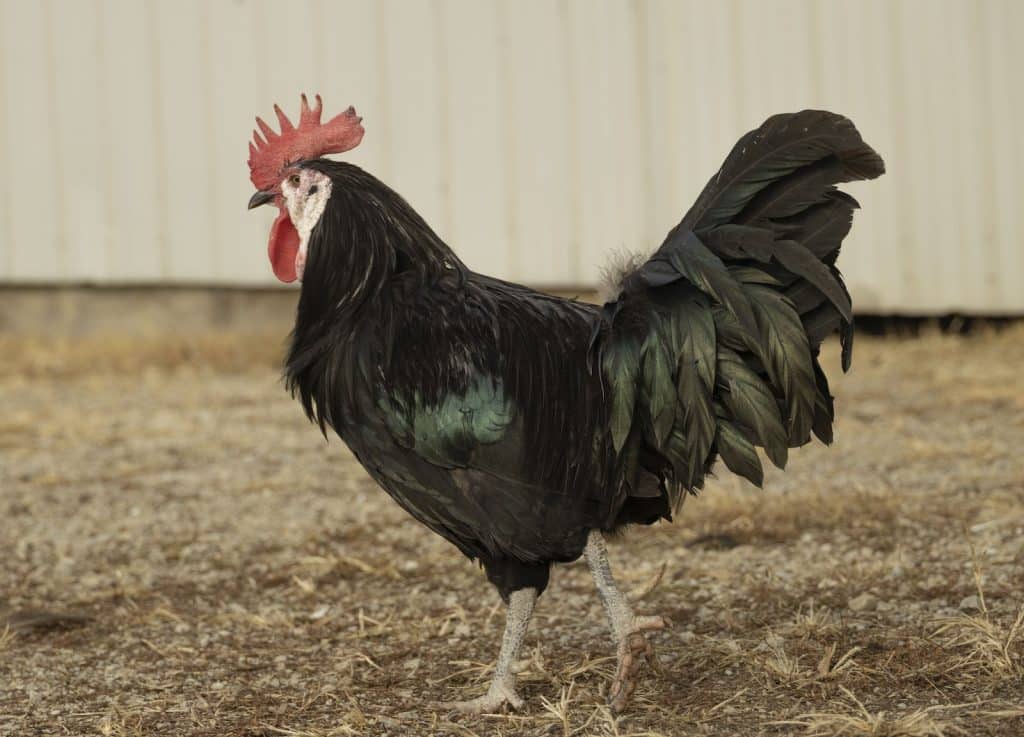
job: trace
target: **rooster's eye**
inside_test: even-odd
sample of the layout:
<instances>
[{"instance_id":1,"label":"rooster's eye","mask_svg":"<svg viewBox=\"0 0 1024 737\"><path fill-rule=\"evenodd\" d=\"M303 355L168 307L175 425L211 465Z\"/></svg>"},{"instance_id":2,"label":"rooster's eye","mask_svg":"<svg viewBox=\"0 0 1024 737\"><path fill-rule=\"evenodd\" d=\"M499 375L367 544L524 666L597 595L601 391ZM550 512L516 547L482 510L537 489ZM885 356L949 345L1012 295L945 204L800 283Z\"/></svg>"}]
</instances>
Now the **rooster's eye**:
<instances>
[{"instance_id":1,"label":"rooster's eye","mask_svg":"<svg viewBox=\"0 0 1024 737\"><path fill-rule=\"evenodd\" d=\"M293 187L298 187L300 183L300 178L298 174L294 174L289 177L288 181Z\"/></svg>"}]
</instances>

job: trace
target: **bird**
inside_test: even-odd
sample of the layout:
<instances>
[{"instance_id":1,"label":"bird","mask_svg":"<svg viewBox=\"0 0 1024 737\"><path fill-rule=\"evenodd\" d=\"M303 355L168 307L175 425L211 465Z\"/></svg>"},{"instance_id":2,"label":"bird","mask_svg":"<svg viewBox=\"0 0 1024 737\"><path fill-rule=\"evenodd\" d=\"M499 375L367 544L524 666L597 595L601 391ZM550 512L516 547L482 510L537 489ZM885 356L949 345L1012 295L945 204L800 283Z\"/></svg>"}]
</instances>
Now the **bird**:
<instances>
[{"instance_id":1,"label":"bird","mask_svg":"<svg viewBox=\"0 0 1024 737\"><path fill-rule=\"evenodd\" d=\"M616 648L616 671L607 693L611 712L624 712L654 651L649 636L669 624L662 616L639 616L613 577L604 540L624 528L674 519L684 498L699 491L716 462L759 487L765 479L759 450L774 466L785 468L789 451L811 441L832 442L835 407L818 355L824 339L838 332L843 371L850 368L853 344L853 303L835 262L859 204L836 185L883 175L884 163L845 116L817 109L775 115L741 137L688 211L650 255L634 257L608 275L608 297L599 305L553 296L471 270L405 199L376 177L351 163L326 157L358 147L366 131L353 107L324 122L322 97L303 97L297 126L274 104L279 132L257 116L248 162L255 191L247 205L277 207L267 247L273 273L283 282L301 281L294 326L284 360L284 384L322 434L338 435L372 479L415 519L481 566L508 609L492 680L482 696L449 704L454 712L477 714L524 707L516 686L516 662L537 600L545 590L552 564L587 560Z\"/></svg>"}]
</instances>

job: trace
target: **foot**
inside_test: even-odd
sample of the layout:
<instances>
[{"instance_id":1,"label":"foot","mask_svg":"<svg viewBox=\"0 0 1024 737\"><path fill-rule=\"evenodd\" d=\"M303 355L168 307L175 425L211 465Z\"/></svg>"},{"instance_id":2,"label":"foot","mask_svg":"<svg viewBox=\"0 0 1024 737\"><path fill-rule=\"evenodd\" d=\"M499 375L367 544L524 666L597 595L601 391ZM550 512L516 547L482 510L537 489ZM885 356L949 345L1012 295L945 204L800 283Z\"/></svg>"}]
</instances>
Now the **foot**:
<instances>
[{"instance_id":1,"label":"foot","mask_svg":"<svg viewBox=\"0 0 1024 737\"><path fill-rule=\"evenodd\" d=\"M475 699L464 701L446 702L440 705L451 710L451 714L461 714L476 715L501 712L508 708L515 710L520 709L524 703L522 699L516 692L513 683L504 683L493 681L486 694Z\"/></svg>"},{"instance_id":2,"label":"foot","mask_svg":"<svg viewBox=\"0 0 1024 737\"><path fill-rule=\"evenodd\" d=\"M652 616L650 617L634 617L627 634L620 639L618 647L618 666L609 694L609 707L612 713L620 713L625 709L637 686L641 669L645 660L656 672L659 668L652 646L643 632L662 630L669 625L662 617Z\"/></svg>"}]
</instances>

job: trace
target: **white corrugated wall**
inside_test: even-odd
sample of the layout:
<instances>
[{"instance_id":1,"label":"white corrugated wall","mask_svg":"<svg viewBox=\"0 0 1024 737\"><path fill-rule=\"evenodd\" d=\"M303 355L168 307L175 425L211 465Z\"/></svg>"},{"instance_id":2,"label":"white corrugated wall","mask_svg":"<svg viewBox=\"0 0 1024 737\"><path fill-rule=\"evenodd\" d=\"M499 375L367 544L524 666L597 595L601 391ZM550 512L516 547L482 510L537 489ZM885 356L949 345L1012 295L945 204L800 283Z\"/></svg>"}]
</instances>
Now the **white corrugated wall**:
<instances>
[{"instance_id":1,"label":"white corrugated wall","mask_svg":"<svg viewBox=\"0 0 1024 737\"><path fill-rule=\"evenodd\" d=\"M840 261L861 310L1024 312L1024 181L1024 3L1017 0L762 0L629 2L601 0L423 0L278 2L270 0L0 0L0 282L194 283L256 285L273 283L264 251L270 212L248 212L247 143L255 113L270 116L274 100L294 114L300 91L323 92L330 113L354 103L368 128L363 145L349 156L403 193L475 269L538 285L593 286L609 250L651 248L686 209L738 136L774 112L822 106L848 114L889 163L884 180L850 188L865 207Z\"/></svg>"}]
</instances>

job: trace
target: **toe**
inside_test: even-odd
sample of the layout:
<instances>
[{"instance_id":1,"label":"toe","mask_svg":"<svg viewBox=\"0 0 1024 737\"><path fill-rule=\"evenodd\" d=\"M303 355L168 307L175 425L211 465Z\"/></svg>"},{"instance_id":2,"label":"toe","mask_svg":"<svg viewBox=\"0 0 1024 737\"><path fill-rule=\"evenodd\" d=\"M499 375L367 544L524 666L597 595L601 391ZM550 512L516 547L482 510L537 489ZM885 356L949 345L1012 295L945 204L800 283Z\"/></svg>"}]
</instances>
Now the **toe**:
<instances>
[{"instance_id":1,"label":"toe","mask_svg":"<svg viewBox=\"0 0 1024 737\"><path fill-rule=\"evenodd\" d=\"M449 718L460 715L478 715L492 711L490 701L486 696L482 696L475 699L461 701L439 702L436 705L443 710L447 710Z\"/></svg>"},{"instance_id":2,"label":"toe","mask_svg":"<svg viewBox=\"0 0 1024 737\"><path fill-rule=\"evenodd\" d=\"M516 710L522 708L524 702L513 689L493 686L488 693L475 699L465 701L441 702L435 705L449 711L449 717L460 715L475 715L500 713L509 708Z\"/></svg>"},{"instance_id":3,"label":"toe","mask_svg":"<svg viewBox=\"0 0 1024 737\"><path fill-rule=\"evenodd\" d=\"M661 617L645 617L636 619L634 631L620 641L618 665L613 683L609 691L609 707L612 712L617 714L625 709L637 687L643 663L647 662L655 672L661 672L660 665L657 661L653 648L642 631L662 629L667 625Z\"/></svg>"},{"instance_id":4,"label":"toe","mask_svg":"<svg viewBox=\"0 0 1024 737\"><path fill-rule=\"evenodd\" d=\"M488 705L481 703L477 700L463 701L451 702L446 705L448 711L447 718L452 719L461 716L476 716L487 713L491 713L496 710L488 707Z\"/></svg>"},{"instance_id":5,"label":"toe","mask_svg":"<svg viewBox=\"0 0 1024 737\"><path fill-rule=\"evenodd\" d=\"M524 703L522 699L517 693L513 687L502 684L496 684L496 693L492 696L502 706L507 705L515 710L521 708Z\"/></svg>"},{"instance_id":6,"label":"toe","mask_svg":"<svg viewBox=\"0 0 1024 737\"><path fill-rule=\"evenodd\" d=\"M634 632L645 631L654 631L666 629L671 627L670 623L667 619L660 616L643 616L634 618Z\"/></svg>"},{"instance_id":7,"label":"toe","mask_svg":"<svg viewBox=\"0 0 1024 737\"><path fill-rule=\"evenodd\" d=\"M637 685L635 678L629 678L622 680L616 680L609 693L609 708L613 714L621 713L628 705Z\"/></svg>"}]
</instances>

